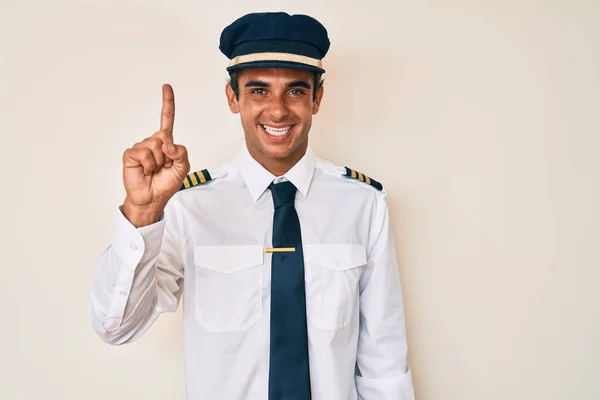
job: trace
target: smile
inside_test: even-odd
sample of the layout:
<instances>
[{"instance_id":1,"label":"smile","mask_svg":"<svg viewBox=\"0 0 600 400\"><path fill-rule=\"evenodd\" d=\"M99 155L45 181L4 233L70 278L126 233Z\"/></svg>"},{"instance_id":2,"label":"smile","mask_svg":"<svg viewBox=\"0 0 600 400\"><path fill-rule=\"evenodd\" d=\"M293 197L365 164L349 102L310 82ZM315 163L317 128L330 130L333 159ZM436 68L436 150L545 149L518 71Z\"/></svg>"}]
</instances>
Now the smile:
<instances>
[{"instance_id":1,"label":"smile","mask_svg":"<svg viewBox=\"0 0 600 400\"><path fill-rule=\"evenodd\" d=\"M262 127L265 132L272 136L279 137L286 135L291 129L292 129L293 125L282 127L277 128L268 126L269 125L261 125L263 124L259 125Z\"/></svg>"}]
</instances>

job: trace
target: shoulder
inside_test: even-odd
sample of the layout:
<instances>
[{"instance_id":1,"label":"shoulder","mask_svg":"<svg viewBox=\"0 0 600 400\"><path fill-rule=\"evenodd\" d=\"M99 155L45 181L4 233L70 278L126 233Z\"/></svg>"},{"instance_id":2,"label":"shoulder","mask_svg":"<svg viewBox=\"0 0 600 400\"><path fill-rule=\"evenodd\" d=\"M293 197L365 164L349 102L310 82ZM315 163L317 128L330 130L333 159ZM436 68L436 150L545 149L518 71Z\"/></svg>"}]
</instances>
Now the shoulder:
<instances>
[{"instance_id":1,"label":"shoulder","mask_svg":"<svg viewBox=\"0 0 600 400\"><path fill-rule=\"evenodd\" d=\"M227 170L226 166L221 166L221 167L209 169L202 169L191 172L184 178L178 192L186 191L187 192L202 188L203 189L211 188L223 180L227 175Z\"/></svg>"},{"instance_id":2,"label":"shoulder","mask_svg":"<svg viewBox=\"0 0 600 400\"><path fill-rule=\"evenodd\" d=\"M366 190L372 190L380 193L385 196L386 193L382 183L368 175L346 166L337 165L329 161L317 158L316 168L326 174L334 177L343 183L355 185L362 187Z\"/></svg>"}]
</instances>

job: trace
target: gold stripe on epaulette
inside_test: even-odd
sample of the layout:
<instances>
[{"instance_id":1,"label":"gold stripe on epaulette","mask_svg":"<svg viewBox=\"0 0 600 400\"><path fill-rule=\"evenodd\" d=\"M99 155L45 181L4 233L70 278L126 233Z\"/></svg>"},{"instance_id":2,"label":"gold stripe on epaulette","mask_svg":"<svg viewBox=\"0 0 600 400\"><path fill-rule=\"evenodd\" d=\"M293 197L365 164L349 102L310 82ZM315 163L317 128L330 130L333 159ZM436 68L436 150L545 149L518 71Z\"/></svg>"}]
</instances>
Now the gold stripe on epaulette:
<instances>
[{"instance_id":1,"label":"gold stripe on epaulette","mask_svg":"<svg viewBox=\"0 0 600 400\"><path fill-rule=\"evenodd\" d=\"M192 183L192 185L197 185L198 183L197 179L196 178L195 174L190 174L189 176Z\"/></svg>"},{"instance_id":2,"label":"gold stripe on epaulette","mask_svg":"<svg viewBox=\"0 0 600 400\"><path fill-rule=\"evenodd\" d=\"M367 184L381 191L383 187L381 183L373 179L367 175L352 169L348 167L344 167L345 171L344 176L349 178L354 179Z\"/></svg>"},{"instance_id":3,"label":"gold stripe on epaulette","mask_svg":"<svg viewBox=\"0 0 600 400\"><path fill-rule=\"evenodd\" d=\"M179 190L187 189L201 185L206 183L212 180L212 177L210 173L207 169L197 171L188 173L183 180L181 186Z\"/></svg>"},{"instance_id":4,"label":"gold stripe on epaulette","mask_svg":"<svg viewBox=\"0 0 600 400\"><path fill-rule=\"evenodd\" d=\"M201 183L205 183L206 181L206 179L203 173L201 172L203 171L197 171L198 176L199 174L200 181Z\"/></svg>"}]
</instances>

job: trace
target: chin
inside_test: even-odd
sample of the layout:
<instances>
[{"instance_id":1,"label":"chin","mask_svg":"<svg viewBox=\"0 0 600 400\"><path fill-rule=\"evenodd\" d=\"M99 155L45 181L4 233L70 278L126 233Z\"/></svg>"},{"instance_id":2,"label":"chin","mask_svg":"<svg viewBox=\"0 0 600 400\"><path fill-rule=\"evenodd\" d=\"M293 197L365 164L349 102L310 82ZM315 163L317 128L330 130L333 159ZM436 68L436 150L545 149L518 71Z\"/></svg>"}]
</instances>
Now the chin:
<instances>
[{"instance_id":1,"label":"chin","mask_svg":"<svg viewBox=\"0 0 600 400\"><path fill-rule=\"evenodd\" d=\"M264 155L271 159L285 159L289 157L292 153L291 149L287 148L288 147L282 148L273 148L273 146L263 146L262 151Z\"/></svg>"}]
</instances>

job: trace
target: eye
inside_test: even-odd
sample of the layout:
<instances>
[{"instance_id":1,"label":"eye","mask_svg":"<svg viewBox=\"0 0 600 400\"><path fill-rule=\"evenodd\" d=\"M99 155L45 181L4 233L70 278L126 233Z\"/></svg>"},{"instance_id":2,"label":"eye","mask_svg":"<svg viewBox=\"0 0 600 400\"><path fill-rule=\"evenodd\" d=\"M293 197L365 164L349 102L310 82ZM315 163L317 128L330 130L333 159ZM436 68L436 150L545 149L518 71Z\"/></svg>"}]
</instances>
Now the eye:
<instances>
[{"instance_id":1,"label":"eye","mask_svg":"<svg viewBox=\"0 0 600 400\"><path fill-rule=\"evenodd\" d=\"M256 88L251 91L252 94L265 94L266 92L265 90L260 88Z\"/></svg>"},{"instance_id":2,"label":"eye","mask_svg":"<svg viewBox=\"0 0 600 400\"><path fill-rule=\"evenodd\" d=\"M298 96L303 95L305 94L304 90L300 89L293 89L289 91L290 94L294 96Z\"/></svg>"}]
</instances>

